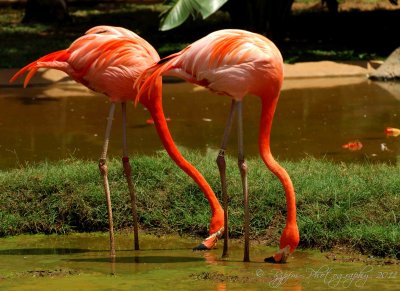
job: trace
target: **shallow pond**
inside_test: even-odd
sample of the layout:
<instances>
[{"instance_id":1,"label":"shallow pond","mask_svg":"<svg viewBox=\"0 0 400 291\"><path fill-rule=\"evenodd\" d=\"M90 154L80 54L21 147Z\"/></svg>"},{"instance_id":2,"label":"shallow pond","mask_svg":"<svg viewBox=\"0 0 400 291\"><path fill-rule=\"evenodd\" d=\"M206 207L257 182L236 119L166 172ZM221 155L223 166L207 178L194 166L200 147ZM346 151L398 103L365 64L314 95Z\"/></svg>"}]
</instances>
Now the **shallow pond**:
<instances>
[{"instance_id":1,"label":"shallow pond","mask_svg":"<svg viewBox=\"0 0 400 291\"><path fill-rule=\"evenodd\" d=\"M116 236L117 248L117 258L113 264L108 257L108 234L104 233L89 234L52 235L48 236L38 235L26 235L0 239L0 290L132 290L138 288L145 290L265 290L273 288L288 290L317 289L370 289L377 288L394 290L400 285L400 269L398 265L383 265L360 263L342 263L328 259L320 252L297 250L286 264L276 265L262 262L265 256L270 256L274 250L253 242L251 250L251 263L242 263L242 242L235 241L231 243L230 258L225 260L221 259L221 248L208 252L192 252L191 248L197 243L194 239L171 236L154 236L141 234L141 251L131 251L132 236L122 232Z\"/></svg>"},{"instance_id":2,"label":"shallow pond","mask_svg":"<svg viewBox=\"0 0 400 291\"><path fill-rule=\"evenodd\" d=\"M322 157L336 161L353 162L375 162L398 163L400 159L400 137L387 137L384 132L385 127L400 127L400 84L392 85L370 82L361 77L354 78L306 79L286 80L278 106L272 132L272 152L280 159L298 160L307 156ZM26 162L61 159L72 156L80 158L97 160L100 155L109 103L104 96L96 95L79 85L69 82L60 82L49 85L36 85L23 90L20 86L2 87L0 91L0 169L15 167ZM216 150L219 146L230 105L229 98L215 95L201 88L185 83L166 83L164 87L164 103L166 116L170 118L169 126L173 137L178 145L203 152ZM131 154L151 154L163 148L152 125L145 122L150 118L148 113L140 104L137 108L128 105L128 141ZM256 156L258 151L257 139L259 116L259 99L254 97L245 97L244 114L245 151L247 156ZM118 109L111 136L110 156L121 156L121 115ZM234 127L227 154L236 155L237 141ZM342 148L343 144L359 140L364 147L355 151Z\"/></svg>"}]
</instances>

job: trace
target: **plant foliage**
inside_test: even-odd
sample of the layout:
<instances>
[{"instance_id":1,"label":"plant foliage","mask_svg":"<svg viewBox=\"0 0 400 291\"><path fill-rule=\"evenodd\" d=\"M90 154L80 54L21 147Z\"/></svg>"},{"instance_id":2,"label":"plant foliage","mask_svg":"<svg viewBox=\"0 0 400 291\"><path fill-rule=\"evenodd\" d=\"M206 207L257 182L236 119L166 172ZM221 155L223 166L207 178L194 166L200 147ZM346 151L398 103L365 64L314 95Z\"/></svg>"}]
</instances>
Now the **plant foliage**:
<instances>
[{"instance_id":1,"label":"plant foliage","mask_svg":"<svg viewBox=\"0 0 400 291\"><path fill-rule=\"evenodd\" d=\"M164 3L170 7L161 14L160 29L162 31L170 30L180 25L187 20L190 14L191 15L196 18L199 14L204 19L208 17L219 9L222 5L229 0L168 0Z\"/></svg>"}]
</instances>

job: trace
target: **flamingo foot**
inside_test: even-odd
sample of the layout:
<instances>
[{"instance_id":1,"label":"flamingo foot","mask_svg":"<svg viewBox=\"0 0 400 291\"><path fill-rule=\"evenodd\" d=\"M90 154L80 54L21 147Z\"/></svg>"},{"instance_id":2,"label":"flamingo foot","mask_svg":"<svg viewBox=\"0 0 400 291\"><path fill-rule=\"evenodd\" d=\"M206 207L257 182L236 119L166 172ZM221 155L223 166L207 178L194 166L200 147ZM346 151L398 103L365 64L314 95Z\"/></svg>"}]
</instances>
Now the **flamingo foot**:
<instances>
[{"instance_id":1,"label":"flamingo foot","mask_svg":"<svg viewBox=\"0 0 400 291\"><path fill-rule=\"evenodd\" d=\"M264 259L264 262L273 263L286 263L287 260L290 254L290 247L289 245L284 248L279 250L274 256L268 257Z\"/></svg>"},{"instance_id":2,"label":"flamingo foot","mask_svg":"<svg viewBox=\"0 0 400 291\"><path fill-rule=\"evenodd\" d=\"M213 249L216 245L218 240L219 239L223 236L224 230L224 228L222 227L216 232L212 234L204 240L199 245L194 248L193 247L193 251L205 251Z\"/></svg>"}]
</instances>

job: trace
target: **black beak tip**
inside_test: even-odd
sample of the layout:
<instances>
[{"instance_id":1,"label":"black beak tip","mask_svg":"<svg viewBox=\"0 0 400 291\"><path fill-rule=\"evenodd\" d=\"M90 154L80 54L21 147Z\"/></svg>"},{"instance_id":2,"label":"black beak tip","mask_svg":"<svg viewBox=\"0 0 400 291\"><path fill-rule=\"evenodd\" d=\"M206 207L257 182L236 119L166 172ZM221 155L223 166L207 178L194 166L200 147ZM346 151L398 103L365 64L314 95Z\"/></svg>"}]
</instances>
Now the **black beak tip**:
<instances>
[{"instance_id":1,"label":"black beak tip","mask_svg":"<svg viewBox=\"0 0 400 291\"><path fill-rule=\"evenodd\" d=\"M275 258L274 260L273 256L269 257L268 257L264 259L264 262L271 263L276 263Z\"/></svg>"},{"instance_id":2,"label":"black beak tip","mask_svg":"<svg viewBox=\"0 0 400 291\"><path fill-rule=\"evenodd\" d=\"M274 257L272 256L270 257L268 257L264 259L264 262L276 264L284 264L287 262L283 260L279 261L275 261Z\"/></svg>"},{"instance_id":3,"label":"black beak tip","mask_svg":"<svg viewBox=\"0 0 400 291\"><path fill-rule=\"evenodd\" d=\"M197 246L193 248L193 251L205 251L210 250L202 243Z\"/></svg>"}]
</instances>

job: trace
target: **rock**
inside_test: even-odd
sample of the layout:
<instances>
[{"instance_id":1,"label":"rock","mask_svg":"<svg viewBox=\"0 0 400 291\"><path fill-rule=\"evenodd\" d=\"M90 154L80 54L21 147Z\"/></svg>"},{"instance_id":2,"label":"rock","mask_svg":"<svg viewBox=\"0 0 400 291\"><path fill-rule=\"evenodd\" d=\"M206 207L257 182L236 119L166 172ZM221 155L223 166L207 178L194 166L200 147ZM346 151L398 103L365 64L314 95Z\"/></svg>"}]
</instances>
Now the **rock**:
<instances>
[{"instance_id":1,"label":"rock","mask_svg":"<svg viewBox=\"0 0 400 291\"><path fill-rule=\"evenodd\" d=\"M369 75L370 80L387 81L400 81L400 47L395 50L379 68L374 72Z\"/></svg>"}]
</instances>

